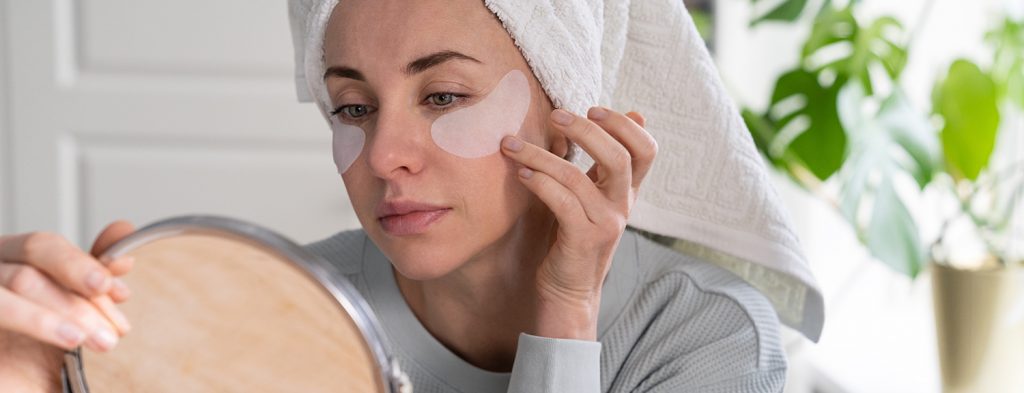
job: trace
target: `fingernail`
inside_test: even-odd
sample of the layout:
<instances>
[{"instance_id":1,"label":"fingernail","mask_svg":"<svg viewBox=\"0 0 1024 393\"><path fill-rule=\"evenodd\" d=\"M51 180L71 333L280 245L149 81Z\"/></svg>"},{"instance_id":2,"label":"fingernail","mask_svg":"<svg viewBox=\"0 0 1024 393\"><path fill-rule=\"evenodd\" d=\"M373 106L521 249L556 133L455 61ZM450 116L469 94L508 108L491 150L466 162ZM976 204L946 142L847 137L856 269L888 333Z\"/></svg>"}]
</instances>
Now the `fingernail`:
<instances>
[{"instance_id":1,"label":"fingernail","mask_svg":"<svg viewBox=\"0 0 1024 393\"><path fill-rule=\"evenodd\" d=\"M552 112L551 116L555 123L565 126L571 124L573 120L573 115L566 111L561 109L557 109Z\"/></svg>"},{"instance_id":2,"label":"fingernail","mask_svg":"<svg viewBox=\"0 0 1024 393\"><path fill-rule=\"evenodd\" d=\"M91 337L91 341L102 351L106 351L114 347L117 342L117 338L114 333L105 328L101 328L93 333Z\"/></svg>"},{"instance_id":3,"label":"fingernail","mask_svg":"<svg viewBox=\"0 0 1024 393\"><path fill-rule=\"evenodd\" d=\"M511 151L516 152L523 150L523 143L519 139L515 137L510 136L504 138L503 142L503 146L507 149Z\"/></svg>"},{"instance_id":4,"label":"fingernail","mask_svg":"<svg viewBox=\"0 0 1024 393\"><path fill-rule=\"evenodd\" d=\"M599 107L592 107L588 112L588 118L595 120L602 120L608 117L608 112L606 109Z\"/></svg>"},{"instance_id":5,"label":"fingernail","mask_svg":"<svg viewBox=\"0 0 1024 393\"><path fill-rule=\"evenodd\" d=\"M85 333L75 325L67 322L62 322L57 328L56 333L61 340L71 346L78 346L85 338Z\"/></svg>"},{"instance_id":6,"label":"fingernail","mask_svg":"<svg viewBox=\"0 0 1024 393\"><path fill-rule=\"evenodd\" d=\"M126 334L131 330L131 326L128 320L124 314L116 308L116 306L111 305L108 310L106 310L107 315L122 334Z\"/></svg>"},{"instance_id":7,"label":"fingernail","mask_svg":"<svg viewBox=\"0 0 1024 393\"><path fill-rule=\"evenodd\" d=\"M111 295L119 299L124 299L130 296L131 292L127 285L124 282L124 281L118 278L114 278L112 281Z\"/></svg>"},{"instance_id":8,"label":"fingernail","mask_svg":"<svg viewBox=\"0 0 1024 393\"><path fill-rule=\"evenodd\" d=\"M86 283L89 288L95 291L100 292L104 291L108 283L108 279L107 275L99 271L94 271L87 276Z\"/></svg>"},{"instance_id":9,"label":"fingernail","mask_svg":"<svg viewBox=\"0 0 1024 393\"><path fill-rule=\"evenodd\" d=\"M534 172L533 170L524 167L524 168L519 169L518 173L521 178L527 179L531 178L533 176Z\"/></svg>"}]
</instances>

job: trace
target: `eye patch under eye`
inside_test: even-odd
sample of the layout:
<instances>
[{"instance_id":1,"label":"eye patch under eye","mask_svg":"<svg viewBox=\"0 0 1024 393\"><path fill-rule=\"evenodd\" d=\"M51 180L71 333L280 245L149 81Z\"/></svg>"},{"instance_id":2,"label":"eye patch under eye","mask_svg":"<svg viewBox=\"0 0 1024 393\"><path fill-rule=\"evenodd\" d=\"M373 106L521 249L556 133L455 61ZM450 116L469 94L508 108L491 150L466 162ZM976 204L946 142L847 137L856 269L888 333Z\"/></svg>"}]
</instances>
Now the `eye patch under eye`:
<instances>
[{"instance_id":1,"label":"eye patch under eye","mask_svg":"<svg viewBox=\"0 0 1024 393\"><path fill-rule=\"evenodd\" d=\"M431 125L431 135L435 144L451 154L465 158L476 158L496 153L499 149L501 139L507 135L515 135L521 127L531 103L531 95L526 77L520 70L512 70L503 77L487 97L474 105L453 111L438 117ZM365 144L366 134L360 127L343 123L334 116L330 116L330 120L333 136L332 146L334 161L340 174L344 174L361 153Z\"/></svg>"},{"instance_id":2,"label":"eye patch under eye","mask_svg":"<svg viewBox=\"0 0 1024 393\"><path fill-rule=\"evenodd\" d=\"M343 174L347 170L360 154L364 145L366 135L362 128L356 126L343 123L334 116L331 116L330 120L332 131L332 144L333 158L338 170L338 174Z\"/></svg>"},{"instance_id":3,"label":"eye patch under eye","mask_svg":"<svg viewBox=\"0 0 1024 393\"><path fill-rule=\"evenodd\" d=\"M498 152L502 138L508 135L515 135L521 128L531 102L529 84L525 75L520 70L512 70L506 74L488 96L476 104L442 115L435 120L431 127L431 135L435 143L445 151L463 158L477 158Z\"/></svg>"}]
</instances>

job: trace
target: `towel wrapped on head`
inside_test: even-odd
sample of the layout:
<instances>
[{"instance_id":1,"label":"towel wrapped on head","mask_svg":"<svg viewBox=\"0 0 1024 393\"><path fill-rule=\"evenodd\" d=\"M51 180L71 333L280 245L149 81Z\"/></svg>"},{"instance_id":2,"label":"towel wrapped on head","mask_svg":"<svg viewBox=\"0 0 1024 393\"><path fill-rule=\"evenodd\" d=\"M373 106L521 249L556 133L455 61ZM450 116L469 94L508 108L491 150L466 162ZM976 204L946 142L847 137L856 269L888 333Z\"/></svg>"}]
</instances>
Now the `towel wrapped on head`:
<instances>
[{"instance_id":1,"label":"towel wrapped on head","mask_svg":"<svg viewBox=\"0 0 1024 393\"><path fill-rule=\"evenodd\" d=\"M817 342L825 319L822 297L770 180L766 169L741 118L719 78L716 67L681 0L484 0L485 5L496 15L515 42L554 106L582 115L593 105L602 105L619 111L636 110L647 118L646 129L659 142L659 155L643 184L629 221L630 226L674 240L676 247L724 266L760 289L772 302L782 322ZM315 102L327 120L330 102L323 79L323 47L325 27L338 0L291 0L289 4L296 55L296 84L300 100ZM586 169L594 162L584 154L575 154L576 165Z\"/></svg>"}]
</instances>

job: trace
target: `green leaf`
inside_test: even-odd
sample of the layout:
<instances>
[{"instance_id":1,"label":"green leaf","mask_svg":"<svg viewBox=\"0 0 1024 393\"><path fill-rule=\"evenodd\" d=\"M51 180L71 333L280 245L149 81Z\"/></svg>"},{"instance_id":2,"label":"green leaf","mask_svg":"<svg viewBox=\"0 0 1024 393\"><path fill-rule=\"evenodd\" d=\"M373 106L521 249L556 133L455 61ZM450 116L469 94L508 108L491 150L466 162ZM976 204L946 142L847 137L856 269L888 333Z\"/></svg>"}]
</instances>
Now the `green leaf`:
<instances>
[{"instance_id":1,"label":"green leaf","mask_svg":"<svg viewBox=\"0 0 1024 393\"><path fill-rule=\"evenodd\" d=\"M797 69L784 74L777 80L768 112L769 118L779 131L771 142L770 150L777 149L792 152L819 180L825 180L838 170L844 161L846 153L846 134L840 122L836 106L836 100L839 88L839 84L828 87L822 86L819 82L816 74L802 69ZM795 110L779 113L786 104L796 106ZM787 128L795 129L796 137L786 134Z\"/></svg>"},{"instance_id":2,"label":"green leaf","mask_svg":"<svg viewBox=\"0 0 1024 393\"><path fill-rule=\"evenodd\" d=\"M872 22L868 28L860 30L855 48L854 60L851 65L851 69L860 73L867 68L871 61L877 61L882 65L890 77L895 79L903 70L907 61L907 49L894 41L888 36L903 34L903 25L893 17L880 17Z\"/></svg>"},{"instance_id":3,"label":"green leaf","mask_svg":"<svg viewBox=\"0 0 1024 393\"><path fill-rule=\"evenodd\" d=\"M921 269L924 255L916 224L894 189L890 178L884 176L874 193L874 200L871 219L867 232L866 243L871 254L894 269L915 278Z\"/></svg>"},{"instance_id":4,"label":"green leaf","mask_svg":"<svg viewBox=\"0 0 1024 393\"><path fill-rule=\"evenodd\" d=\"M773 165L778 166L778 158L771 155L768 149L770 143L776 134L776 130L769 120L758 114L748 108L744 108L741 113L743 119L751 135L756 147Z\"/></svg>"},{"instance_id":5,"label":"green leaf","mask_svg":"<svg viewBox=\"0 0 1024 393\"><path fill-rule=\"evenodd\" d=\"M753 20L749 25L752 27L766 21L773 21L792 22L798 18L806 6L807 0L785 0L773 9L761 16Z\"/></svg>"},{"instance_id":6,"label":"green leaf","mask_svg":"<svg viewBox=\"0 0 1024 393\"><path fill-rule=\"evenodd\" d=\"M804 62L813 54L819 50L833 44L845 41L853 41L859 29L859 25L855 19L850 8L838 9L839 10L829 7L821 9L823 10L815 19L811 32L802 50L801 58Z\"/></svg>"},{"instance_id":7,"label":"green leaf","mask_svg":"<svg viewBox=\"0 0 1024 393\"><path fill-rule=\"evenodd\" d=\"M1008 17L1003 20L1001 25L986 34L986 40L993 46L995 53L991 70L991 74L996 84L1000 99L1007 99L1024 110L1024 19L1016 22Z\"/></svg>"},{"instance_id":8,"label":"green leaf","mask_svg":"<svg viewBox=\"0 0 1024 393\"><path fill-rule=\"evenodd\" d=\"M901 90L897 90L884 101L881 108L877 119L880 128L886 130L892 141L908 155L912 161L898 160L900 166L914 178L918 185L919 189L923 189L930 182L940 166L940 153L934 130L922 113L911 106L908 100Z\"/></svg>"},{"instance_id":9,"label":"green leaf","mask_svg":"<svg viewBox=\"0 0 1024 393\"><path fill-rule=\"evenodd\" d=\"M690 14L696 28L700 36L706 41L713 37L713 22L712 17L709 12L698 9L690 10Z\"/></svg>"},{"instance_id":10,"label":"green leaf","mask_svg":"<svg viewBox=\"0 0 1024 393\"><path fill-rule=\"evenodd\" d=\"M837 110L842 126L849 131L849 153L839 173L839 207L842 214L855 229L860 240L864 240L862 225L859 221L858 213L862 202L861 198L868 186L868 179L878 161L874 156L880 153L869 146L867 136L872 133L867 132L871 124L866 116L861 111L865 97L864 91L857 85L852 85L841 90L837 98Z\"/></svg>"},{"instance_id":11,"label":"green leaf","mask_svg":"<svg viewBox=\"0 0 1024 393\"><path fill-rule=\"evenodd\" d=\"M870 69L876 64L882 67L891 80L897 79L906 65L907 57L907 48L893 40L893 36L902 34L904 27L893 17L881 17L873 21L866 27L862 27L855 18L851 6L841 9L832 9L823 13L816 19L809 37L802 50L801 60L807 67L819 72L826 70L833 72L843 80L855 80L861 83L865 91L870 95L874 89ZM822 53L837 49L844 49L849 52L835 58L819 59ZM811 64L811 62L824 62L821 64Z\"/></svg>"},{"instance_id":12,"label":"green leaf","mask_svg":"<svg viewBox=\"0 0 1024 393\"><path fill-rule=\"evenodd\" d=\"M933 110L943 118L944 126L941 132L941 140L946 159L947 170L957 179L965 178L974 181L987 165L994 147L999 124L999 115L996 86L991 77L980 70L978 66L969 61L961 59L956 61L951 65L945 80L939 83L933 92L934 106Z\"/></svg>"},{"instance_id":13,"label":"green leaf","mask_svg":"<svg viewBox=\"0 0 1024 393\"><path fill-rule=\"evenodd\" d=\"M915 110L899 89L879 104L876 112L863 113L867 102L873 101L873 97L867 97L860 84L849 84L840 91L837 104L841 121L849 136L849 155L839 174L839 200L841 213L856 229L859 237L864 240L864 229L870 222L859 216L864 195L871 195L869 179L880 176L890 178L905 173L913 177L922 189L930 182L939 162L939 150L933 129L920 112Z\"/></svg>"},{"instance_id":14,"label":"green leaf","mask_svg":"<svg viewBox=\"0 0 1024 393\"><path fill-rule=\"evenodd\" d=\"M840 174L841 178L839 196L839 208L845 219L852 225L861 241L864 241L864 228L867 224L859 221L859 213L863 200L862 198L868 189L870 176L876 168L873 164L877 161L876 157L879 152L873 149L866 149L862 147L851 148L849 157Z\"/></svg>"},{"instance_id":15,"label":"green leaf","mask_svg":"<svg viewBox=\"0 0 1024 393\"><path fill-rule=\"evenodd\" d=\"M1007 77L1004 85L1007 98L1017 105L1022 110L1024 110L1024 53L1021 57L1017 58L1012 67L1012 71Z\"/></svg>"},{"instance_id":16,"label":"green leaf","mask_svg":"<svg viewBox=\"0 0 1024 393\"><path fill-rule=\"evenodd\" d=\"M839 203L840 211L846 219L855 229L859 239L863 242L865 238L863 227L864 223L860 222L859 213L863 195L867 192L869 176L876 170L876 164L881 162L877 157L881 152L870 143L870 136L876 134L870 127L874 126L861 110L866 97L859 85L854 84L841 90L837 99L837 109L841 123L845 129L850 131L848 135L850 139L849 154L839 174Z\"/></svg>"}]
</instances>

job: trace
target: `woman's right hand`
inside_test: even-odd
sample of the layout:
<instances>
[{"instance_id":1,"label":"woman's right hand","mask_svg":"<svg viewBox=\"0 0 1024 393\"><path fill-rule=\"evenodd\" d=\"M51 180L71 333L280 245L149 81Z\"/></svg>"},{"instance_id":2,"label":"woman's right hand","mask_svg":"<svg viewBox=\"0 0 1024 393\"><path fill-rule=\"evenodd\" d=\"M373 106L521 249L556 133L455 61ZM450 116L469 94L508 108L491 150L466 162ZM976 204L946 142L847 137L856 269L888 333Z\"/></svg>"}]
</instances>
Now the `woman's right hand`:
<instances>
[{"instance_id":1,"label":"woman's right hand","mask_svg":"<svg viewBox=\"0 0 1024 393\"><path fill-rule=\"evenodd\" d=\"M134 261L128 256L102 261L96 258L113 244L133 232L135 228L127 222L119 221L109 225L98 237L88 254L60 235L44 232L0 236L0 391L33 392L59 392L62 352L82 345L96 351L109 351L131 327L116 305L128 299L129 290L119 278L130 270Z\"/></svg>"}]
</instances>

